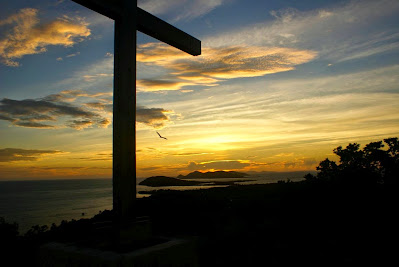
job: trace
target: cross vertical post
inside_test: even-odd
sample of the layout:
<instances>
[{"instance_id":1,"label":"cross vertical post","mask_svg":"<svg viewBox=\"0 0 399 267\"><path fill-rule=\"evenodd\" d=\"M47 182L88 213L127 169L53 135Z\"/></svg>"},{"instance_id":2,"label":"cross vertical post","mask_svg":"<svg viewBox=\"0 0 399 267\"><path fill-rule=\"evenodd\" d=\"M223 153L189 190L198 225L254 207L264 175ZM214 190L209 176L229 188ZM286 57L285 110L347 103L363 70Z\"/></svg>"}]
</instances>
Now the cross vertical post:
<instances>
[{"instance_id":1,"label":"cross vertical post","mask_svg":"<svg viewBox=\"0 0 399 267\"><path fill-rule=\"evenodd\" d=\"M114 60L114 88L113 113L113 209L116 213L120 223L128 223L135 217L136 181L136 87L136 48L137 40L136 31L138 30L148 35L194 56L201 55L201 41L167 23L142 9L137 6L137 0L72 0L77 3L103 15L115 21Z\"/></svg>"},{"instance_id":2,"label":"cross vertical post","mask_svg":"<svg viewBox=\"0 0 399 267\"><path fill-rule=\"evenodd\" d=\"M124 12L115 19L114 60L114 89L113 112L113 208L121 222L126 222L135 216L134 205L136 197L136 126L135 120L136 116L136 40L137 0L123 0L124 8L120 11Z\"/></svg>"}]
</instances>

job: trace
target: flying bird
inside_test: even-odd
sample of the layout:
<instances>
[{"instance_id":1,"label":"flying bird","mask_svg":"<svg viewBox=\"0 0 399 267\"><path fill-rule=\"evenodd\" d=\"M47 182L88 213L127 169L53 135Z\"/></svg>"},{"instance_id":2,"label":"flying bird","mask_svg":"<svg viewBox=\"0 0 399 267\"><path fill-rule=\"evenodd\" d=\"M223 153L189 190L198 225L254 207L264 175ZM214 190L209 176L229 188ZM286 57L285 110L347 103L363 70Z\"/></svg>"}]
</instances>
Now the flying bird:
<instances>
[{"instance_id":1,"label":"flying bird","mask_svg":"<svg viewBox=\"0 0 399 267\"><path fill-rule=\"evenodd\" d=\"M156 132L159 136L159 137L164 139L167 140L167 138L162 136L156 131Z\"/></svg>"}]
</instances>

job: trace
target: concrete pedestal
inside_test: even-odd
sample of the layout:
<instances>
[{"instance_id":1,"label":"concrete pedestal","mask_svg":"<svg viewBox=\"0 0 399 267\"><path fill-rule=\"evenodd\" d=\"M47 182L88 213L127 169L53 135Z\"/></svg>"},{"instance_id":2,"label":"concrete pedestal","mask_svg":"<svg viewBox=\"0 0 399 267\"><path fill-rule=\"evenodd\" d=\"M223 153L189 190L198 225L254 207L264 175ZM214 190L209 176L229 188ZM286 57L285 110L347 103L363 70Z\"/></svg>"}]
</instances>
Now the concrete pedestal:
<instances>
[{"instance_id":1,"label":"concrete pedestal","mask_svg":"<svg viewBox=\"0 0 399 267\"><path fill-rule=\"evenodd\" d=\"M86 266L91 267L96 266L107 267L116 266L120 267L129 266L198 266L198 257L195 239L177 239L170 239L162 243L129 252L123 253L103 250L85 247L70 243L69 244L56 242L48 243L40 247L39 256L39 266L54 266L59 267Z\"/></svg>"}]
</instances>

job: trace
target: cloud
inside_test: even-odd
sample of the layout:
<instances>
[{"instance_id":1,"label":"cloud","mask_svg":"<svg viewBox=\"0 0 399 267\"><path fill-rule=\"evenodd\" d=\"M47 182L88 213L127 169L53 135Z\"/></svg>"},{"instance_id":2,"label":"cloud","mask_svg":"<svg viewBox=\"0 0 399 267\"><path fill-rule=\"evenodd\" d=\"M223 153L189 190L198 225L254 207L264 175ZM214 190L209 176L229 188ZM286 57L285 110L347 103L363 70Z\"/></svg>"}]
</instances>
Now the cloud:
<instances>
[{"instance_id":1,"label":"cloud","mask_svg":"<svg viewBox=\"0 0 399 267\"><path fill-rule=\"evenodd\" d=\"M100 120L97 123L98 127L102 128L106 128L111 124L111 120L107 118L104 118Z\"/></svg>"},{"instance_id":2,"label":"cloud","mask_svg":"<svg viewBox=\"0 0 399 267\"><path fill-rule=\"evenodd\" d=\"M188 152L186 153L177 153L172 155L177 156L191 156L189 157L193 156L206 155L214 154L214 153L198 152Z\"/></svg>"},{"instance_id":3,"label":"cloud","mask_svg":"<svg viewBox=\"0 0 399 267\"><path fill-rule=\"evenodd\" d=\"M84 119L86 120L73 120L69 121L67 125L72 128L76 129L77 130L81 130L89 127L93 125L93 121L89 119Z\"/></svg>"},{"instance_id":4,"label":"cloud","mask_svg":"<svg viewBox=\"0 0 399 267\"><path fill-rule=\"evenodd\" d=\"M399 11L399 2L395 0L386 0L378 1L368 0L358 1L354 0L321 9L302 11L290 8L270 12L273 18L262 22L205 37L202 41L204 46L211 47L246 45L259 46L273 46L317 50L320 57L334 60L357 59L389 51L396 51L399 47L399 40L397 32L398 26L390 26L388 21L396 16ZM395 25L394 21L391 25Z\"/></svg>"},{"instance_id":5,"label":"cloud","mask_svg":"<svg viewBox=\"0 0 399 267\"><path fill-rule=\"evenodd\" d=\"M174 22L181 20L190 20L204 15L210 12L217 7L221 5L225 1L221 0L209 0L205 1L199 0L192 0L188 1L182 0L156 1L158 0L138 0L138 6L151 13L156 14L169 14Z\"/></svg>"},{"instance_id":6,"label":"cloud","mask_svg":"<svg viewBox=\"0 0 399 267\"><path fill-rule=\"evenodd\" d=\"M86 82L90 82L95 80L99 78L109 77L113 77L113 74L111 73L97 73L99 74L89 75L83 75L83 77Z\"/></svg>"},{"instance_id":7,"label":"cloud","mask_svg":"<svg viewBox=\"0 0 399 267\"><path fill-rule=\"evenodd\" d=\"M70 127L79 130L95 125L102 128L106 128L110 123L109 119L96 112L79 107L65 101L73 102L77 97L86 96L86 97L91 95L80 91L64 91L58 94L53 94L40 99L34 99L16 100L4 98L0 101L0 119L11 122L15 126L46 129L50 128L57 129L55 128ZM63 120L64 117L71 117L74 119L64 122Z\"/></svg>"},{"instance_id":8,"label":"cloud","mask_svg":"<svg viewBox=\"0 0 399 267\"><path fill-rule=\"evenodd\" d=\"M201 85L204 86L213 86L218 85L218 82L228 79L247 77L256 77L274 73L287 71L295 69L295 65L303 64L312 60L316 57L317 53L309 50L302 50L291 48L271 47L249 46L234 46L214 48L203 48L203 56L193 57L185 54L172 47L159 43L150 43L138 46L137 60L144 63L163 67L172 70L172 74L178 77L173 80L163 79L144 79L138 81L138 87L144 91L173 90L178 90L185 86Z\"/></svg>"},{"instance_id":9,"label":"cloud","mask_svg":"<svg viewBox=\"0 0 399 267\"><path fill-rule=\"evenodd\" d=\"M74 117L86 117L90 118L95 116L95 114L77 107L72 106L67 104L55 103L49 101L43 100L28 99L22 100L15 100L4 98L0 101L1 105L0 113L1 112L16 116L24 118L28 118L33 115L35 120L41 120L43 114L47 113L54 115L68 115ZM52 116L46 115L46 120L49 120L49 118L55 118Z\"/></svg>"},{"instance_id":10,"label":"cloud","mask_svg":"<svg viewBox=\"0 0 399 267\"><path fill-rule=\"evenodd\" d=\"M68 78L59 81L54 84L53 87L60 88L75 88L79 90L87 92L92 91L96 91L100 88L104 88L108 89L112 97L113 79L113 57L104 57L97 60L93 63L88 65L78 67L77 69L70 74Z\"/></svg>"},{"instance_id":11,"label":"cloud","mask_svg":"<svg viewBox=\"0 0 399 267\"><path fill-rule=\"evenodd\" d=\"M137 80L137 82L136 82L138 90L143 91L168 91L179 90L185 86L193 85L197 85L194 83L169 80L146 79L145 79L141 79L143 80Z\"/></svg>"},{"instance_id":12,"label":"cloud","mask_svg":"<svg viewBox=\"0 0 399 267\"><path fill-rule=\"evenodd\" d=\"M39 159L44 156L58 154L64 153L64 152L56 150L31 150L27 149L9 148L3 148L5 149L0 149L0 162L5 162L26 161L35 161Z\"/></svg>"},{"instance_id":13,"label":"cloud","mask_svg":"<svg viewBox=\"0 0 399 267\"><path fill-rule=\"evenodd\" d=\"M166 110L162 108L149 108L142 106L137 106L136 111L136 122L146 124L144 125L150 126L156 128L163 128L167 123L171 121L170 115L174 114L174 112L170 110ZM91 108L108 112L106 113L113 114L113 104L104 103L98 102L92 102L83 104ZM104 121L104 126L110 123L109 119L108 121Z\"/></svg>"},{"instance_id":14,"label":"cloud","mask_svg":"<svg viewBox=\"0 0 399 267\"><path fill-rule=\"evenodd\" d=\"M30 128L53 129L68 127L79 130L96 126L100 128L107 128L111 123L111 118L113 111L113 104L100 97L112 95L112 92L89 93L79 90L66 90L59 93L46 96L42 98L36 99L15 100L5 98L0 101L0 120L8 121L15 126L26 127ZM171 116L179 116L174 111L161 108L150 108L142 106L137 106L136 113L136 122L141 123L154 128L162 128L172 121ZM80 98L87 99L96 99L97 101L82 103ZM69 117L73 119L64 120Z\"/></svg>"},{"instance_id":15,"label":"cloud","mask_svg":"<svg viewBox=\"0 0 399 267\"><path fill-rule=\"evenodd\" d=\"M90 103L85 103L84 105L90 108L99 110L108 112L108 113L112 114L113 112L113 104L104 103L100 102L88 102Z\"/></svg>"},{"instance_id":16,"label":"cloud","mask_svg":"<svg viewBox=\"0 0 399 267\"><path fill-rule=\"evenodd\" d=\"M275 165L279 165L279 164L284 166L284 168L292 169L305 168L315 167L319 162L314 158L298 158L291 161L287 161L276 163L272 163Z\"/></svg>"},{"instance_id":17,"label":"cloud","mask_svg":"<svg viewBox=\"0 0 399 267\"><path fill-rule=\"evenodd\" d=\"M26 55L42 53L47 51L47 46L52 45L59 45L67 47L72 46L78 42L81 42L91 34L87 24L81 18L69 18L65 16L54 21L44 23L40 23L38 16L38 10L31 8L25 8L3 20L0 21L0 27L7 27L6 32L0 39L0 59L3 64L15 67L20 65L15 59L21 58Z\"/></svg>"},{"instance_id":18,"label":"cloud","mask_svg":"<svg viewBox=\"0 0 399 267\"><path fill-rule=\"evenodd\" d=\"M148 108L140 106L138 106L136 112L136 121L155 128L161 128L165 127L166 123L170 122L171 120L169 114L173 114L174 112L170 110L166 110L162 108Z\"/></svg>"},{"instance_id":19,"label":"cloud","mask_svg":"<svg viewBox=\"0 0 399 267\"><path fill-rule=\"evenodd\" d=\"M70 54L66 56L67 58L72 57L74 57L80 54L80 52L75 52L77 53Z\"/></svg>"},{"instance_id":20,"label":"cloud","mask_svg":"<svg viewBox=\"0 0 399 267\"><path fill-rule=\"evenodd\" d=\"M214 161L204 162L198 163L193 161L188 163L187 168L189 170L233 170L242 169L246 167L251 165L251 164L245 161L237 160L223 160L221 161Z\"/></svg>"}]
</instances>

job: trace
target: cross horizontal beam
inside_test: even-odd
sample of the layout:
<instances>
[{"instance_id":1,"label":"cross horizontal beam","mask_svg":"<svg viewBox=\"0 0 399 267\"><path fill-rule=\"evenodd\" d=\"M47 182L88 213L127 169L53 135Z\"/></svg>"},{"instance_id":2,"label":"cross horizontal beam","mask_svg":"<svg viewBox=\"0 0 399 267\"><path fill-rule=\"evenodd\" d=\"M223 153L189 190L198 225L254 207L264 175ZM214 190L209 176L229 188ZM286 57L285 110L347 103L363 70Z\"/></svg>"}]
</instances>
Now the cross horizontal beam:
<instances>
[{"instance_id":1,"label":"cross horizontal beam","mask_svg":"<svg viewBox=\"0 0 399 267\"><path fill-rule=\"evenodd\" d=\"M201 41L190 35L180 30L168 23L156 17L137 6L137 30L138 30L156 39L166 43L183 51L189 54L196 56L201 54ZM72 0L75 2L114 20L116 20L122 16L122 10L123 8L121 0Z\"/></svg>"},{"instance_id":2,"label":"cross horizontal beam","mask_svg":"<svg viewBox=\"0 0 399 267\"><path fill-rule=\"evenodd\" d=\"M194 56L197 56L201 54L201 41L179 29L138 7L137 8L137 30L150 36L156 39L166 43L183 51Z\"/></svg>"}]
</instances>

